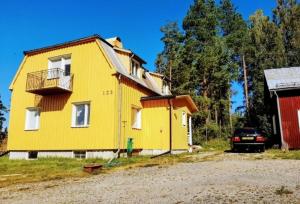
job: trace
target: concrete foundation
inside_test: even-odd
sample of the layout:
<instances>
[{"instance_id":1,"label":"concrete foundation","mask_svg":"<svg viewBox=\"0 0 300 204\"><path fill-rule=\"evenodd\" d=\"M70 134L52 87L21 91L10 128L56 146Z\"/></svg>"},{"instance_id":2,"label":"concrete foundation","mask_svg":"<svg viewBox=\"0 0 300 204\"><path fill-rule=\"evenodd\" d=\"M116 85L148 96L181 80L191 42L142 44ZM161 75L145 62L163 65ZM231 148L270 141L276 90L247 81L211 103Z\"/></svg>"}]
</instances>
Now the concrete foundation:
<instances>
[{"instance_id":1,"label":"concrete foundation","mask_svg":"<svg viewBox=\"0 0 300 204\"><path fill-rule=\"evenodd\" d=\"M75 158L74 156L74 152L72 151L38 151L37 156L37 158L58 157L63 158ZM110 159L114 157L115 153L112 151L86 151L86 158L93 158ZM9 159L29 159L29 153L26 151L11 151L9 154ZM147 150L143 150L138 154L141 155L158 155L166 152L169 150L151 149L145 149ZM187 150L172 150L172 154L178 154L183 153L189 151ZM127 157L126 153L122 153L125 154L120 156Z\"/></svg>"},{"instance_id":2,"label":"concrete foundation","mask_svg":"<svg viewBox=\"0 0 300 204\"><path fill-rule=\"evenodd\" d=\"M152 149L144 149L146 150L142 150L140 153L140 155L158 155L166 152L170 150L166 150ZM174 154L178 154L187 152L189 150L172 150L171 153Z\"/></svg>"},{"instance_id":3,"label":"concrete foundation","mask_svg":"<svg viewBox=\"0 0 300 204\"><path fill-rule=\"evenodd\" d=\"M21 152L17 151L13 151L9 153L9 159L28 159L28 152Z\"/></svg>"},{"instance_id":4,"label":"concrete foundation","mask_svg":"<svg viewBox=\"0 0 300 204\"><path fill-rule=\"evenodd\" d=\"M99 158L106 159L110 159L114 157L114 152L112 151L87 151L86 154L86 158Z\"/></svg>"},{"instance_id":5,"label":"concrete foundation","mask_svg":"<svg viewBox=\"0 0 300 204\"><path fill-rule=\"evenodd\" d=\"M40 152L38 152L38 158L56 157L67 158L74 158L73 152L71 151L63 151L59 152L53 151L50 152L44 151Z\"/></svg>"}]
</instances>

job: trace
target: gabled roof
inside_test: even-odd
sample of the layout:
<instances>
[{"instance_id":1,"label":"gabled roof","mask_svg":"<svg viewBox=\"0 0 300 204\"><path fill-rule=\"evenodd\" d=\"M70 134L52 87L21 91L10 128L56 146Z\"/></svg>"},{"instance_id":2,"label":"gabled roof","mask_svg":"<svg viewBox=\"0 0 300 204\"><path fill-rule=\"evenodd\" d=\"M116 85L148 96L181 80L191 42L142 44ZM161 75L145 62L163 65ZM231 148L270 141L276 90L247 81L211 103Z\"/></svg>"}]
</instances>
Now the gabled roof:
<instances>
[{"instance_id":1,"label":"gabled roof","mask_svg":"<svg viewBox=\"0 0 300 204\"><path fill-rule=\"evenodd\" d=\"M296 89L300 88L300 67L286 67L288 68L284 68L270 69L264 70L264 73L268 87L269 91L282 90Z\"/></svg>"},{"instance_id":2,"label":"gabled roof","mask_svg":"<svg viewBox=\"0 0 300 204\"><path fill-rule=\"evenodd\" d=\"M117 72L143 86L144 87L149 89L159 95L163 95L162 92L157 86L151 76L147 74L147 71L145 74L145 78L139 78L135 76L130 75L127 70L126 68L120 60L115 51L112 47L106 44L105 42L101 41L101 46L104 48L105 52L109 58L114 67L116 68Z\"/></svg>"},{"instance_id":3,"label":"gabled roof","mask_svg":"<svg viewBox=\"0 0 300 204\"><path fill-rule=\"evenodd\" d=\"M99 35L97 34L95 34L93 35L81 38L75 40L69 41L62 43L54 44L56 45L47 46L40 48L30 50L22 52L25 54L23 55L32 55L36 54L53 50L58 49L65 47L68 47L73 46L90 42L97 40L95 39L100 39L110 45L108 42Z\"/></svg>"},{"instance_id":4,"label":"gabled roof","mask_svg":"<svg viewBox=\"0 0 300 204\"><path fill-rule=\"evenodd\" d=\"M13 80L10 86L11 91L12 90L12 86L15 80L16 80L16 76L18 75L23 64L27 56L29 56L58 49L66 47L75 46L77 45L91 42L96 41L100 42L100 46L104 49L105 55L116 70L116 72L130 79L145 88L159 95L164 95L161 90L156 84L151 75L150 75L146 72L144 76L140 78L133 76L129 74L126 68L120 60L116 53L115 48L114 46L113 46L103 38L99 35L95 34L95 35L90 36L70 41L40 48L27 51L24 51L25 58L20 66L18 71Z\"/></svg>"}]
</instances>

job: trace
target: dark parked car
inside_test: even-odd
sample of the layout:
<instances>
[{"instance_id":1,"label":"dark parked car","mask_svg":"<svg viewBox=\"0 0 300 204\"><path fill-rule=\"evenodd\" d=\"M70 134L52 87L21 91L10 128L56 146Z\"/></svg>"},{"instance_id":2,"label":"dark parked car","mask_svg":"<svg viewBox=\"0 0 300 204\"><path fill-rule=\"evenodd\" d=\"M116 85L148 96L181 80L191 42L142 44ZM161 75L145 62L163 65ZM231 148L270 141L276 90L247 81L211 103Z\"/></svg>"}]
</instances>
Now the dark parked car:
<instances>
[{"instance_id":1,"label":"dark parked car","mask_svg":"<svg viewBox=\"0 0 300 204\"><path fill-rule=\"evenodd\" d=\"M236 129L233 136L231 138L231 146L233 151L243 150L247 150L254 149L264 153L265 150L265 145L267 141L267 139L261 132L254 128L243 128L239 129Z\"/></svg>"}]
</instances>

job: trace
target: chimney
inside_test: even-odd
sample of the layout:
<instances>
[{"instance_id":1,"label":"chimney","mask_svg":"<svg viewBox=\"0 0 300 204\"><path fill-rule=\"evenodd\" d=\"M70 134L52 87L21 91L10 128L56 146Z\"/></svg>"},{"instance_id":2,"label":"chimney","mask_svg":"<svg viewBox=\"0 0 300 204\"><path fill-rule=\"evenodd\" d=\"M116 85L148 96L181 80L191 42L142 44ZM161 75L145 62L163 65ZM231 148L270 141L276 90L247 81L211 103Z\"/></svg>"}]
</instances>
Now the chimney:
<instances>
[{"instance_id":1,"label":"chimney","mask_svg":"<svg viewBox=\"0 0 300 204\"><path fill-rule=\"evenodd\" d=\"M120 38L118 37L111 37L113 38L109 38L105 40L111 44L111 45L119 48L123 48L123 45Z\"/></svg>"}]
</instances>

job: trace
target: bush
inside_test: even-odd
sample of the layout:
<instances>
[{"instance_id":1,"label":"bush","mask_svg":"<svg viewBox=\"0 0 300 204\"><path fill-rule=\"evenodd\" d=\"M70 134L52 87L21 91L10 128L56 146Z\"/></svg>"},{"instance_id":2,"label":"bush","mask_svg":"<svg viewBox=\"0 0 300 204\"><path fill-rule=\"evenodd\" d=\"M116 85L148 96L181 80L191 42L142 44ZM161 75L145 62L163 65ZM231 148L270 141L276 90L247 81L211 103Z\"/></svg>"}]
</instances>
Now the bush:
<instances>
[{"instance_id":1,"label":"bush","mask_svg":"<svg viewBox=\"0 0 300 204\"><path fill-rule=\"evenodd\" d=\"M193 144L201 144L204 142L214 139L218 138L221 139L221 138L226 139L231 135L230 130L230 128L226 127L220 128L220 126L218 124L214 123L210 123L196 130L195 131L193 137Z\"/></svg>"}]
</instances>

